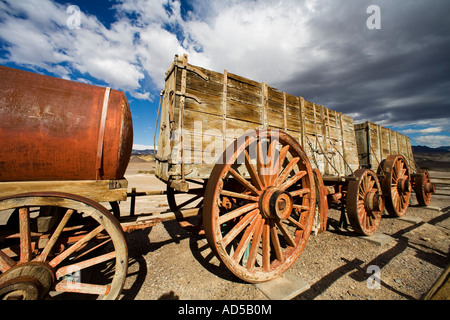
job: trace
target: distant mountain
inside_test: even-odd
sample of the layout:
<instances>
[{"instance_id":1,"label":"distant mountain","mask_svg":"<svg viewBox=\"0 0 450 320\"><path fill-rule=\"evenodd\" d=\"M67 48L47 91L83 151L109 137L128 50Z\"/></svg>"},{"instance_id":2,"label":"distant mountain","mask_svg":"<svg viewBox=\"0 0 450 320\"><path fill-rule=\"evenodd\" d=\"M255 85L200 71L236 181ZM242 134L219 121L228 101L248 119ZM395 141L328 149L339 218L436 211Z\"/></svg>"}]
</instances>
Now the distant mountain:
<instances>
[{"instance_id":1,"label":"distant mountain","mask_svg":"<svg viewBox=\"0 0 450 320\"><path fill-rule=\"evenodd\" d=\"M450 147L446 147L432 148L425 146L412 146L412 149L414 153L443 153L450 152Z\"/></svg>"},{"instance_id":2,"label":"distant mountain","mask_svg":"<svg viewBox=\"0 0 450 320\"><path fill-rule=\"evenodd\" d=\"M138 150L133 149L132 152L133 155L151 155L155 154L155 150L152 149Z\"/></svg>"},{"instance_id":3,"label":"distant mountain","mask_svg":"<svg viewBox=\"0 0 450 320\"><path fill-rule=\"evenodd\" d=\"M443 149L449 152L450 152L450 146L441 146L443 147L439 147L439 149Z\"/></svg>"}]
</instances>

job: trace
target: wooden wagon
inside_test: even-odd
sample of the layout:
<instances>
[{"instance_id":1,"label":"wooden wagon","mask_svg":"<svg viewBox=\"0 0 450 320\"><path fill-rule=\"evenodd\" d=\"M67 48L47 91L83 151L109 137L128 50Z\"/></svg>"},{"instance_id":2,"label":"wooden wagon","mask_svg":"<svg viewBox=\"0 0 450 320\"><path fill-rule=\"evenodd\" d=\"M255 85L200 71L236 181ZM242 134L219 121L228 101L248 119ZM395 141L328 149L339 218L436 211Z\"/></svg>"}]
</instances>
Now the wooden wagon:
<instances>
[{"instance_id":1,"label":"wooden wagon","mask_svg":"<svg viewBox=\"0 0 450 320\"><path fill-rule=\"evenodd\" d=\"M204 231L211 247L225 265L240 278L250 282L266 281L279 276L302 254L312 228L325 229L328 209L327 197L347 204L350 221L358 233L369 234L375 232L385 206L376 174L369 169L360 169L353 119L343 114L280 91L263 83L256 82L228 72L219 73L188 64L187 56L177 57L166 74L166 82L162 100L156 175L168 185L168 193L172 195L171 208L175 211L192 207L201 208L203 221L193 222L185 218L184 223L194 228L203 222ZM187 192L192 198L176 201L177 192Z\"/></svg>"},{"instance_id":2,"label":"wooden wagon","mask_svg":"<svg viewBox=\"0 0 450 320\"><path fill-rule=\"evenodd\" d=\"M32 74L1 67L2 95L0 102L0 256L0 299L38 299L50 296L71 298L73 294L108 299L118 298L126 278L128 262L127 245L123 232L146 228L163 221L177 219L181 225L206 236L209 245L228 269L247 282L262 282L281 276L297 259L305 247L312 229L325 231L329 201L342 204L355 231L367 235L376 231L384 208L383 190L378 178L389 173L388 167L378 174L371 170L378 165L372 158L373 143L364 151L351 117L277 90L264 83L259 83L228 72L219 73L188 64L187 56L177 57L167 72L159 112L158 152L156 156L156 176L167 184L167 190L127 193L128 182L123 176L131 154L132 136L131 112L122 92ZM134 216L134 197L141 195L166 195L171 212ZM130 215L121 216L118 203L131 197ZM400 169L406 179L396 177L399 186L408 191L408 176ZM431 189L430 184L422 183L423 190ZM416 173L423 179L426 174Z\"/></svg>"},{"instance_id":3,"label":"wooden wagon","mask_svg":"<svg viewBox=\"0 0 450 320\"><path fill-rule=\"evenodd\" d=\"M360 166L366 168L376 170L382 185L383 193L386 200L386 209L390 215L399 217L404 215L408 208L410 201L411 191L414 190L419 205L426 206L430 204L431 200L431 196L435 191L435 187L430 181L430 176L428 171L419 169L415 163L411 145L410 138L400 133L376 124L369 122L355 125L355 132L357 141Z\"/></svg>"}]
</instances>

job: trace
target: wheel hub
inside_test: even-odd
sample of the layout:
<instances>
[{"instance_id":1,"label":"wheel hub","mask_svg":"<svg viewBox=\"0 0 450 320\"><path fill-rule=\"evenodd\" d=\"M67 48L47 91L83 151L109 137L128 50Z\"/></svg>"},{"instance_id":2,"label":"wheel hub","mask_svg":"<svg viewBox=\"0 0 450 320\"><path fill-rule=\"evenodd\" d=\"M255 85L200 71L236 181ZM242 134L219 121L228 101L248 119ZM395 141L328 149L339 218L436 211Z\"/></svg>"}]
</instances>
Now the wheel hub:
<instances>
[{"instance_id":1,"label":"wheel hub","mask_svg":"<svg viewBox=\"0 0 450 320\"><path fill-rule=\"evenodd\" d=\"M411 184L409 180L410 179L400 179L398 182L397 187L399 191L399 192L403 193L407 193L411 192Z\"/></svg>"},{"instance_id":2,"label":"wheel hub","mask_svg":"<svg viewBox=\"0 0 450 320\"><path fill-rule=\"evenodd\" d=\"M273 187L266 190L260 198L259 206L261 211L265 218L272 219L283 220L287 219L290 215L292 211L293 207L293 203L291 195L274 187Z\"/></svg>"},{"instance_id":3,"label":"wheel hub","mask_svg":"<svg viewBox=\"0 0 450 320\"><path fill-rule=\"evenodd\" d=\"M432 183L429 182L425 183L424 187L424 191L427 193L435 193L435 185Z\"/></svg>"},{"instance_id":4,"label":"wheel hub","mask_svg":"<svg viewBox=\"0 0 450 320\"><path fill-rule=\"evenodd\" d=\"M365 209L369 212L380 212L384 210L384 197L378 192L370 192L366 194L365 201L364 200Z\"/></svg>"},{"instance_id":5,"label":"wheel hub","mask_svg":"<svg viewBox=\"0 0 450 320\"><path fill-rule=\"evenodd\" d=\"M15 266L0 276L0 300L36 300L44 298L54 283L55 281L55 275L53 270L47 263L41 262L31 262L27 263L21 264Z\"/></svg>"}]
</instances>

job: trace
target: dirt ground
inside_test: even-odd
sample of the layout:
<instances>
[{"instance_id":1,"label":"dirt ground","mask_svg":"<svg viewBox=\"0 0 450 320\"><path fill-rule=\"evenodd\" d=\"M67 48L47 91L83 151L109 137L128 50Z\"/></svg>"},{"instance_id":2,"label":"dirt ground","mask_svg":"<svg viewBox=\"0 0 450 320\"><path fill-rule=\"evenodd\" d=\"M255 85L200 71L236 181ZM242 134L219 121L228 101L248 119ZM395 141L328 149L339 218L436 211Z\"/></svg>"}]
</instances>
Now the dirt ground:
<instances>
[{"instance_id":1,"label":"dirt ground","mask_svg":"<svg viewBox=\"0 0 450 320\"><path fill-rule=\"evenodd\" d=\"M353 233L351 229L340 230L338 226L340 211L330 208L327 232L311 235L304 252L287 272L304 280L310 285L309 289L292 299L297 300L421 300L449 264L450 230L450 196L435 195L429 208L418 207L413 193L411 204L406 216L420 218L422 222L414 223L386 216L382 220L378 232L389 236L393 239L383 246L376 245ZM192 300L269 300L255 285L242 282L227 270L213 255L204 238L194 236L185 230L175 221L162 223L144 231L136 231L127 235L129 250L129 268L128 275L121 299L126 300L146 300L169 299ZM136 187L137 191L164 190L166 186L153 175L138 173L139 170L151 170L152 163L131 162L126 175L130 187ZM166 196L139 197L136 204L136 212L141 213L168 209ZM450 194L450 185L446 186L439 184L436 192ZM450 172L431 172L432 178L437 176L450 177ZM120 207L124 213L129 209L129 202L123 202ZM379 284L370 280L377 274L380 280Z\"/></svg>"}]
</instances>

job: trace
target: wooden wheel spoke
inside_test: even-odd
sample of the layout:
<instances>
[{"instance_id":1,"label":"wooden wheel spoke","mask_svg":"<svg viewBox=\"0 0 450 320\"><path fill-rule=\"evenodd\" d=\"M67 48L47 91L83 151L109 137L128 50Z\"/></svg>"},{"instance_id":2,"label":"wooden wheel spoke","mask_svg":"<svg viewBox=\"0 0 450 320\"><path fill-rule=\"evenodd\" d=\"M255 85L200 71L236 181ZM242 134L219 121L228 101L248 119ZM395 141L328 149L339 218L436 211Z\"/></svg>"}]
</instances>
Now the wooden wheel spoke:
<instances>
[{"instance_id":1,"label":"wooden wheel spoke","mask_svg":"<svg viewBox=\"0 0 450 320\"><path fill-rule=\"evenodd\" d=\"M188 205L197 200L203 198L203 195L197 195L193 197L178 205L178 208L184 208Z\"/></svg>"},{"instance_id":2,"label":"wooden wheel spoke","mask_svg":"<svg viewBox=\"0 0 450 320\"><path fill-rule=\"evenodd\" d=\"M295 204L294 203L293 208L301 211L302 210L307 211L311 208L308 206Z\"/></svg>"},{"instance_id":3,"label":"wooden wheel spoke","mask_svg":"<svg viewBox=\"0 0 450 320\"><path fill-rule=\"evenodd\" d=\"M274 222L272 221L269 222L270 228L270 232L272 243L277 259L281 262L285 261L284 260L280 243L277 230Z\"/></svg>"},{"instance_id":4,"label":"wooden wheel spoke","mask_svg":"<svg viewBox=\"0 0 450 320\"><path fill-rule=\"evenodd\" d=\"M31 243L30 220L30 212L29 208L20 208L19 211L19 217L20 239L20 262L23 263L31 261L32 256Z\"/></svg>"},{"instance_id":5,"label":"wooden wheel spoke","mask_svg":"<svg viewBox=\"0 0 450 320\"><path fill-rule=\"evenodd\" d=\"M290 192L290 195L293 197L299 196L303 196L310 193L311 192L310 188L303 188L301 189L300 189L296 191Z\"/></svg>"},{"instance_id":6,"label":"wooden wheel spoke","mask_svg":"<svg viewBox=\"0 0 450 320\"><path fill-rule=\"evenodd\" d=\"M92 239L98 235L98 234L104 230L104 226L100 225L95 229L91 231L91 232L67 249L52 260L49 262L50 266L55 267L72 254L79 250L81 248Z\"/></svg>"},{"instance_id":7,"label":"wooden wheel spoke","mask_svg":"<svg viewBox=\"0 0 450 320\"><path fill-rule=\"evenodd\" d=\"M278 188L283 191L284 191L301 179L308 173L305 171L301 171L299 172L291 178L289 179L285 182Z\"/></svg>"},{"instance_id":8,"label":"wooden wheel spoke","mask_svg":"<svg viewBox=\"0 0 450 320\"><path fill-rule=\"evenodd\" d=\"M67 211L49 240L42 252L36 259L38 261L45 261L59 238L63 230L70 218L74 212L74 210L67 210Z\"/></svg>"},{"instance_id":9,"label":"wooden wheel spoke","mask_svg":"<svg viewBox=\"0 0 450 320\"><path fill-rule=\"evenodd\" d=\"M255 232L256 227L261 219L262 218L259 214L251 223L244 233L233 255L232 259L238 263L240 262L250 242L254 232Z\"/></svg>"},{"instance_id":10,"label":"wooden wheel spoke","mask_svg":"<svg viewBox=\"0 0 450 320\"><path fill-rule=\"evenodd\" d=\"M255 230L253 237L249 255L247 263L247 268L252 269L255 265L259 247L260 247L260 243L263 231L264 223L265 225L265 221L264 219L260 219L259 223L256 225Z\"/></svg>"},{"instance_id":11,"label":"wooden wheel spoke","mask_svg":"<svg viewBox=\"0 0 450 320\"><path fill-rule=\"evenodd\" d=\"M275 139L271 141L271 142L268 149L268 158L270 159L270 163L268 165L269 170L268 171L266 179L267 181L267 185L271 185L278 175L278 157L275 161L276 155L276 150L277 152L276 146L278 141L279 140Z\"/></svg>"},{"instance_id":12,"label":"wooden wheel spoke","mask_svg":"<svg viewBox=\"0 0 450 320\"><path fill-rule=\"evenodd\" d=\"M306 226L302 224L298 221L297 221L293 218L290 216L286 219L294 225L299 229L301 230L305 230L306 228Z\"/></svg>"},{"instance_id":13,"label":"wooden wheel spoke","mask_svg":"<svg viewBox=\"0 0 450 320\"><path fill-rule=\"evenodd\" d=\"M234 192L225 190L221 190L221 195L227 196L229 197L241 199L253 201L258 201L258 197L256 197L248 195L241 193Z\"/></svg>"},{"instance_id":14,"label":"wooden wheel spoke","mask_svg":"<svg viewBox=\"0 0 450 320\"><path fill-rule=\"evenodd\" d=\"M183 194L198 195L203 196L204 192L204 188L191 188L193 189L189 189L189 191L185 193L181 193Z\"/></svg>"},{"instance_id":15,"label":"wooden wheel spoke","mask_svg":"<svg viewBox=\"0 0 450 320\"><path fill-rule=\"evenodd\" d=\"M245 165L250 175L251 179L252 182L255 187L260 190L263 190L263 185L259 176L253 165L250 162L250 158L247 150L245 150Z\"/></svg>"},{"instance_id":16,"label":"wooden wheel spoke","mask_svg":"<svg viewBox=\"0 0 450 320\"><path fill-rule=\"evenodd\" d=\"M218 220L219 225L238 217L254 209L258 208L258 203L250 203L232 211L225 214L219 217Z\"/></svg>"},{"instance_id":17,"label":"wooden wheel spoke","mask_svg":"<svg viewBox=\"0 0 450 320\"><path fill-rule=\"evenodd\" d=\"M5 272L15 265L15 262L6 254L1 250L0 251L0 272L4 273Z\"/></svg>"},{"instance_id":18,"label":"wooden wheel spoke","mask_svg":"<svg viewBox=\"0 0 450 320\"><path fill-rule=\"evenodd\" d=\"M261 140L258 140L257 145L257 156L256 154L257 160L257 171L261 181L263 185L263 187L267 186L266 177L265 173L266 170L264 162L264 157L263 153Z\"/></svg>"},{"instance_id":19,"label":"wooden wheel spoke","mask_svg":"<svg viewBox=\"0 0 450 320\"><path fill-rule=\"evenodd\" d=\"M99 285L83 283L65 281L61 281L55 285L55 289L57 292L80 293L84 294L101 295L106 295L110 291L111 287L110 285Z\"/></svg>"},{"instance_id":20,"label":"wooden wheel spoke","mask_svg":"<svg viewBox=\"0 0 450 320\"><path fill-rule=\"evenodd\" d=\"M405 194L401 194L400 196L401 200L401 208L403 209L407 203L406 195Z\"/></svg>"},{"instance_id":21,"label":"wooden wheel spoke","mask_svg":"<svg viewBox=\"0 0 450 320\"><path fill-rule=\"evenodd\" d=\"M297 157L292 159L275 181L275 183L274 184L279 187L288 177L289 175L295 167L295 166L298 162L301 159Z\"/></svg>"},{"instance_id":22,"label":"wooden wheel spoke","mask_svg":"<svg viewBox=\"0 0 450 320\"><path fill-rule=\"evenodd\" d=\"M60 278L64 276L83 269L88 268L93 266L110 260L115 258L116 256L116 252L114 251L109 253L93 258L80 262L69 265L58 269L56 273L56 278Z\"/></svg>"},{"instance_id":23,"label":"wooden wheel spoke","mask_svg":"<svg viewBox=\"0 0 450 320\"><path fill-rule=\"evenodd\" d=\"M270 269L270 250L271 252L270 243L270 226L268 221L266 220L263 226L262 245L262 252L263 250L262 256L263 264L263 268L267 273Z\"/></svg>"},{"instance_id":24,"label":"wooden wheel spoke","mask_svg":"<svg viewBox=\"0 0 450 320\"><path fill-rule=\"evenodd\" d=\"M259 195L260 191L258 190L249 182L237 172L232 168L230 168L229 172L239 183L254 194L257 195Z\"/></svg>"},{"instance_id":25,"label":"wooden wheel spoke","mask_svg":"<svg viewBox=\"0 0 450 320\"><path fill-rule=\"evenodd\" d=\"M197 184L203 186L204 184L204 182L203 181L199 181L191 179L186 179L187 182L189 182ZM204 189L202 188L197 188L200 189Z\"/></svg>"},{"instance_id":26,"label":"wooden wheel spoke","mask_svg":"<svg viewBox=\"0 0 450 320\"><path fill-rule=\"evenodd\" d=\"M292 236L286 228L282 221L276 221L276 224L278 228L279 228L288 244L293 247L297 246L296 245L294 238Z\"/></svg>"},{"instance_id":27,"label":"wooden wheel spoke","mask_svg":"<svg viewBox=\"0 0 450 320\"><path fill-rule=\"evenodd\" d=\"M225 247L233 241L238 234L242 232L253 220L259 212L258 208L246 214L222 239L222 245Z\"/></svg>"},{"instance_id":28,"label":"wooden wheel spoke","mask_svg":"<svg viewBox=\"0 0 450 320\"><path fill-rule=\"evenodd\" d=\"M281 150L278 157L277 162L278 176L280 175L283 169L283 165L290 147L289 145L285 145Z\"/></svg>"}]
</instances>

